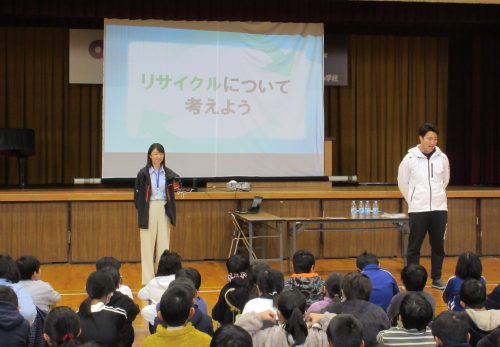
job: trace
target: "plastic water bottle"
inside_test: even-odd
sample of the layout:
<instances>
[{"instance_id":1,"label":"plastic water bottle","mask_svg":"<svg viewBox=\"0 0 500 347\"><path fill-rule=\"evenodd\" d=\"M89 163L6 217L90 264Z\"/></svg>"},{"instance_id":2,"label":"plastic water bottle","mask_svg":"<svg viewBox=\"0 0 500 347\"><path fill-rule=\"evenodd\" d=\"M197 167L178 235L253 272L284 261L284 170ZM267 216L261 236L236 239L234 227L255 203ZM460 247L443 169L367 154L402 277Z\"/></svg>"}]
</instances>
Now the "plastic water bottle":
<instances>
[{"instance_id":1,"label":"plastic water bottle","mask_svg":"<svg viewBox=\"0 0 500 347\"><path fill-rule=\"evenodd\" d=\"M359 215L363 215L365 214L365 210L364 205L362 200L360 200L358 206L358 211Z\"/></svg>"},{"instance_id":2,"label":"plastic water bottle","mask_svg":"<svg viewBox=\"0 0 500 347\"><path fill-rule=\"evenodd\" d=\"M351 203L351 210L350 208L351 213L351 217L354 218L357 216L358 212L357 205L356 207L356 202L354 199Z\"/></svg>"},{"instance_id":3,"label":"plastic water bottle","mask_svg":"<svg viewBox=\"0 0 500 347\"><path fill-rule=\"evenodd\" d=\"M370 202L367 200L365 203L365 214L368 215L371 213Z\"/></svg>"},{"instance_id":4,"label":"plastic water bottle","mask_svg":"<svg viewBox=\"0 0 500 347\"><path fill-rule=\"evenodd\" d=\"M372 211L373 215L374 215L378 216L380 211L379 212L379 207L378 202L376 199L373 204Z\"/></svg>"}]
</instances>

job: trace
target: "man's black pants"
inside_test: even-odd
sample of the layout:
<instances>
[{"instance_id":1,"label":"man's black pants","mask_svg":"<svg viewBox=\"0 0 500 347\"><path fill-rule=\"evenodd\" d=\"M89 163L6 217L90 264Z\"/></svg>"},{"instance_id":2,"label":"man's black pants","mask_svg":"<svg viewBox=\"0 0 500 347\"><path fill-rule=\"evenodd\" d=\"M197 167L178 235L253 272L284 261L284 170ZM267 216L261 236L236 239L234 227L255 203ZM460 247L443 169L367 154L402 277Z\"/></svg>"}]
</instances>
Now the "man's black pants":
<instances>
[{"instance_id":1,"label":"man's black pants","mask_svg":"<svg viewBox=\"0 0 500 347\"><path fill-rule=\"evenodd\" d=\"M444 239L446 231L447 221L447 211L431 211L427 212L423 212L409 213L409 221L410 231L407 255L407 264L419 264L420 254L420 250L426 234L429 231L429 241L431 248L431 278L434 280L441 278L442 266L445 254L444 249Z\"/></svg>"}]
</instances>

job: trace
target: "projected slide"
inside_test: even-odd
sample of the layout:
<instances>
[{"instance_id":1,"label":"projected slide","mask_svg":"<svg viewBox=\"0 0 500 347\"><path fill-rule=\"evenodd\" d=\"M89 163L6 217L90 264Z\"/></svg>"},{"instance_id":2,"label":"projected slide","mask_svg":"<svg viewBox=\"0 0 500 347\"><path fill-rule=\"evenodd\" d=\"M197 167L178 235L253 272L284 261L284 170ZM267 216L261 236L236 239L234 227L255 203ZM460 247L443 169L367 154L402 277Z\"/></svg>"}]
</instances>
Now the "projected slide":
<instances>
[{"instance_id":1,"label":"projected slide","mask_svg":"<svg viewBox=\"0 0 500 347\"><path fill-rule=\"evenodd\" d=\"M105 27L103 129L103 178L134 177L146 161L146 151L151 143L158 142L165 146L167 153L167 165L184 177L271 176L323 176L323 29L321 24L306 24L219 22L179 22L106 20Z\"/></svg>"}]
</instances>

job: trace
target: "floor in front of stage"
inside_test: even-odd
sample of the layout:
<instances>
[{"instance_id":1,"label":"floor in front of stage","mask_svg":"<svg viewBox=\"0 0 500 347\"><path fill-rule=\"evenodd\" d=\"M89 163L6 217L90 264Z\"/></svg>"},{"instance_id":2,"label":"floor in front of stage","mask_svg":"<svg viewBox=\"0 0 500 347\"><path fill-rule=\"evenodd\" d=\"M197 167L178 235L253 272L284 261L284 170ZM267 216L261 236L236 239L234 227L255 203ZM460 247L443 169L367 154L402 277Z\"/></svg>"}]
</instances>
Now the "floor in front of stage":
<instances>
[{"instance_id":1,"label":"floor in front of stage","mask_svg":"<svg viewBox=\"0 0 500 347\"><path fill-rule=\"evenodd\" d=\"M69 306L77 311L79 304L86 298L85 285L87 275L95 269L93 264L48 264L42 266L42 279L49 282L63 296L57 306ZM219 291L225 284L227 272L224 261L202 261L198 262L184 262L183 266L196 268L202 275L202 283L199 295L207 301L210 312L218 297ZM345 273L356 270L355 259L321 259L316 261L316 270L324 279L332 272ZM121 271L123 278L123 283L127 285L133 290L136 302L142 307L146 304L137 298L136 294L141 287L141 274L140 263L123 263ZM500 281L500 273L498 269L500 265L500 257L482 257L483 274L487 281L487 291L490 292ZM391 272L401 287L400 272L403 267L403 260L399 258L380 258L381 267ZM134 346L140 346L145 337L149 334L147 324L139 313L134 323L136 338ZM446 257L443 268L443 280L447 280L454 273L457 257ZM429 279L426 291L431 293L436 300L436 313L443 311L446 307L441 297L442 291L431 288ZM420 262L430 271L430 258L423 258ZM279 269L279 262L268 262L273 268Z\"/></svg>"}]
</instances>

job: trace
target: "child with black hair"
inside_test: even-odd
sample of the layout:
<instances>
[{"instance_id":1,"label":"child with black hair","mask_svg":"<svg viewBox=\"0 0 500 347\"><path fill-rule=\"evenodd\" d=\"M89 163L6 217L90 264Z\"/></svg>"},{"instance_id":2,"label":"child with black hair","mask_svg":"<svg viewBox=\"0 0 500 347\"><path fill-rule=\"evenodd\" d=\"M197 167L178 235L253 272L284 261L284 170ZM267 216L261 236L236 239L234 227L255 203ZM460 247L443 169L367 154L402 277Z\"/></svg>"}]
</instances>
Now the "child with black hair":
<instances>
[{"instance_id":1,"label":"child with black hair","mask_svg":"<svg viewBox=\"0 0 500 347\"><path fill-rule=\"evenodd\" d=\"M363 332L363 328L361 322L352 315L350 314L338 314L330 322L327 329L327 336L331 347L364 347Z\"/></svg>"},{"instance_id":2,"label":"child with black hair","mask_svg":"<svg viewBox=\"0 0 500 347\"><path fill-rule=\"evenodd\" d=\"M403 299L400 306L400 315L402 323L402 327L391 327L390 329L379 332L376 339L382 344L397 347L411 346L434 347L435 343L432 333L428 325L432 321L433 313L431 305L421 294L412 292L406 295Z\"/></svg>"},{"instance_id":3,"label":"child with black hair","mask_svg":"<svg viewBox=\"0 0 500 347\"><path fill-rule=\"evenodd\" d=\"M16 260L16 264L20 273L20 279L19 283L24 287L31 296L35 305L40 309L46 313L50 310L50 306L54 305L59 301L61 297L59 293L53 289L51 285L41 279L41 265L39 260L35 256L25 255Z\"/></svg>"},{"instance_id":4,"label":"child with black hair","mask_svg":"<svg viewBox=\"0 0 500 347\"><path fill-rule=\"evenodd\" d=\"M271 310L277 312L276 305L278 296L284 288L284 276L280 271L269 269L271 270L263 270L260 274L257 281L257 289L260 296L250 300L246 303L242 312L242 315L249 312L254 312L259 313L267 310Z\"/></svg>"},{"instance_id":5,"label":"child with black hair","mask_svg":"<svg viewBox=\"0 0 500 347\"><path fill-rule=\"evenodd\" d=\"M86 283L86 290L88 297L81 304L77 313L80 319L82 332L78 339L80 342L93 341L106 346L111 347L120 346L122 342L121 339L121 331L126 323L127 317L125 310L107 305L115 290L115 284L110 276L102 271L97 271L90 274Z\"/></svg>"},{"instance_id":6,"label":"child with black hair","mask_svg":"<svg viewBox=\"0 0 500 347\"><path fill-rule=\"evenodd\" d=\"M46 318L44 328L44 339L50 347L71 347L76 346L76 340L81 333L80 322L76 313L71 308L64 306L54 308L54 309L49 312Z\"/></svg>"},{"instance_id":7,"label":"child with black hair","mask_svg":"<svg viewBox=\"0 0 500 347\"><path fill-rule=\"evenodd\" d=\"M311 313L320 313L328 306L333 303L341 302L341 287L342 275L338 273L331 273L326 280L323 289L324 299L313 303L306 311L306 317Z\"/></svg>"},{"instance_id":8,"label":"child with black hair","mask_svg":"<svg viewBox=\"0 0 500 347\"><path fill-rule=\"evenodd\" d=\"M250 265L249 258L240 254L235 254L228 258L226 265L228 273L227 278L228 283L221 289L217 303L214 306L212 310L212 318L220 323L221 325L233 323L238 315L240 314L249 298L248 270Z\"/></svg>"},{"instance_id":9,"label":"child with black hair","mask_svg":"<svg viewBox=\"0 0 500 347\"><path fill-rule=\"evenodd\" d=\"M18 299L14 289L8 286L0 285L0 345L12 347L22 347L27 346L29 341L30 327L28 322L20 313L18 307Z\"/></svg>"},{"instance_id":10,"label":"child with black hair","mask_svg":"<svg viewBox=\"0 0 500 347\"><path fill-rule=\"evenodd\" d=\"M184 267L176 272L176 279L180 277L185 277L191 279L195 287L196 291L195 304L200 311L204 314L208 315L208 306L206 302L203 298L199 296L199 290L201 286L201 275L197 269L190 267Z\"/></svg>"},{"instance_id":11,"label":"child with black hair","mask_svg":"<svg viewBox=\"0 0 500 347\"><path fill-rule=\"evenodd\" d=\"M220 327L214 334L211 342L209 347L253 347L253 343L250 334L242 328L236 325L232 324L227 324L227 325Z\"/></svg>"},{"instance_id":12,"label":"child with black hair","mask_svg":"<svg viewBox=\"0 0 500 347\"><path fill-rule=\"evenodd\" d=\"M138 293L139 299L147 301L151 304L155 305L159 303L163 294L175 277L176 272L182 268L182 261L180 256L175 252L166 249L161 256L158 265L158 269L156 273L156 277L149 281L147 285L142 288Z\"/></svg>"},{"instance_id":13,"label":"child with black hair","mask_svg":"<svg viewBox=\"0 0 500 347\"><path fill-rule=\"evenodd\" d=\"M490 333L484 337L478 342L477 347L496 347L500 346L500 327L499 327L495 329Z\"/></svg>"},{"instance_id":14,"label":"child with black hair","mask_svg":"<svg viewBox=\"0 0 500 347\"><path fill-rule=\"evenodd\" d=\"M401 272L401 277L405 290L405 291L395 295L392 299L387 310L387 314L393 325L397 325L397 319L399 315L399 308L401 303L405 296L412 292L420 293L431 305L434 316L435 309L435 300L432 295L424 290L428 276L426 269L422 265L416 264L411 264L404 267Z\"/></svg>"},{"instance_id":15,"label":"child with black hair","mask_svg":"<svg viewBox=\"0 0 500 347\"><path fill-rule=\"evenodd\" d=\"M379 265L378 257L374 254L365 251L356 258L356 265L359 271L370 278L372 285L372 290L370 296L370 302L371 302L379 306L385 311L386 311L393 297L400 292L399 288L395 279L389 271L382 269Z\"/></svg>"},{"instance_id":16,"label":"child with black hair","mask_svg":"<svg viewBox=\"0 0 500 347\"><path fill-rule=\"evenodd\" d=\"M250 312L241 316L235 324L249 332L252 337L254 347L273 346L328 346L326 331L331 319L332 315L325 316L315 324L308 328L304 319L306 300L305 296L297 289L284 290L279 296L277 306L278 310L278 314L271 310L268 310L260 313Z\"/></svg>"},{"instance_id":17,"label":"child with black hair","mask_svg":"<svg viewBox=\"0 0 500 347\"><path fill-rule=\"evenodd\" d=\"M467 279L471 278L479 280L485 284L486 284L486 280L482 275L482 264L480 258L474 253L470 252L466 252L461 254L458 258L455 270L455 276L450 277L443 293L443 300L448 306L448 310L463 311L463 309L460 303L460 296L459 294L462 283Z\"/></svg>"},{"instance_id":18,"label":"child with black hair","mask_svg":"<svg viewBox=\"0 0 500 347\"><path fill-rule=\"evenodd\" d=\"M161 299L160 304L160 309L158 313L158 317L161 322L158 326L155 334L146 337L142 345L144 347L150 347L173 346L177 347L192 346L208 347L211 340L210 336L194 328L187 320L193 316L195 308L192 305L194 298L194 291L190 290L182 285L173 285L166 290Z\"/></svg>"},{"instance_id":19,"label":"child with black hair","mask_svg":"<svg viewBox=\"0 0 500 347\"><path fill-rule=\"evenodd\" d=\"M290 289L297 288L306 298L306 309L313 303L324 299L323 289L325 282L314 270L315 262L315 258L313 254L306 250L297 250L293 256L293 262L294 274L286 281L285 286L286 289Z\"/></svg>"},{"instance_id":20,"label":"child with black hair","mask_svg":"<svg viewBox=\"0 0 500 347\"><path fill-rule=\"evenodd\" d=\"M112 278L115 288L115 290L106 306L121 308L127 313L127 319L120 333L121 337L122 345L126 347L131 347L134 341L135 337L134 329L132 324L139 312L139 306L129 297L118 290L120 283L120 275L117 269L111 266L105 266L97 270L106 274Z\"/></svg>"},{"instance_id":21,"label":"child with black hair","mask_svg":"<svg viewBox=\"0 0 500 347\"><path fill-rule=\"evenodd\" d=\"M259 276L262 271L266 270L270 270L271 268L267 263L261 260L255 260L250 266L248 272L249 294L249 299L253 299L259 297L259 295L257 285L257 281Z\"/></svg>"},{"instance_id":22,"label":"child with black hair","mask_svg":"<svg viewBox=\"0 0 500 347\"><path fill-rule=\"evenodd\" d=\"M468 332L469 327L466 316L463 312L449 311L444 311L435 318L432 323L431 330L436 342L436 346L441 347L469 347L472 346L468 343L470 339L470 335Z\"/></svg>"},{"instance_id":23,"label":"child with black hair","mask_svg":"<svg viewBox=\"0 0 500 347\"><path fill-rule=\"evenodd\" d=\"M115 268L118 272L120 276L120 281L118 289L115 291L117 291L125 295L131 299L134 300L133 294L131 289L127 285L123 284L123 277L120 270L121 268L121 262L117 259L113 257L108 256L100 258L96 262L96 270L100 270L105 267L111 267Z\"/></svg>"}]
</instances>

